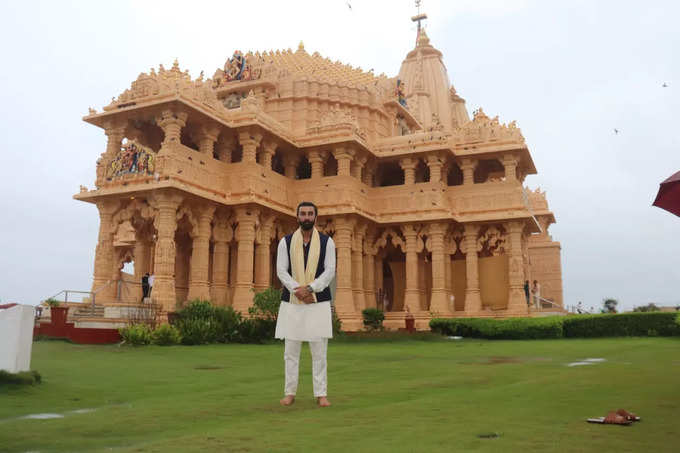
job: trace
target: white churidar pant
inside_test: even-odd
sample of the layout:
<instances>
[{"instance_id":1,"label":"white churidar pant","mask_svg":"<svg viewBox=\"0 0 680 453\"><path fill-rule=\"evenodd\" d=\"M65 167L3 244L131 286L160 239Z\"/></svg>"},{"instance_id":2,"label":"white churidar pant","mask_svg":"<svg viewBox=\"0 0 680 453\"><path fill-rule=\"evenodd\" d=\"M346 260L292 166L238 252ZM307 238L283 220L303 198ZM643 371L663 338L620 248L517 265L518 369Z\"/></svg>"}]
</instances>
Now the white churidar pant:
<instances>
[{"instance_id":1,"label":"white churidar pant","mask_svg":"<svg viewBox=\"0 0 680 453\"><path fill-rule=\"evenodd\" d=\"M325 338L318 341L309 341L312 360L313 387L314 397L323 397L327 396L327 344L328 340ZM302 345L302 341L285 339L284 361L285 363L285 384L284 391L285 395L296 395L299 377L299 359Z\"/></svg>"}]
</instances>

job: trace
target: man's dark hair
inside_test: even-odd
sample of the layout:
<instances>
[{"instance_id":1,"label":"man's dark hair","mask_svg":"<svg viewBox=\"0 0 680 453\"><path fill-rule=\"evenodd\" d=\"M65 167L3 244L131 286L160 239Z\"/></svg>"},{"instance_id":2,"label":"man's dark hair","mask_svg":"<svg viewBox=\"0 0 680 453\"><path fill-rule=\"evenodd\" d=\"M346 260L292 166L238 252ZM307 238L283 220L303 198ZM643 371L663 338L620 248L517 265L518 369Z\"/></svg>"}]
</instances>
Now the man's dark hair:
<instances>
[{"instance_id":1,"label":"man's dark hair","mask_svg":"<svg viewBox=\"0 0 680 453\"><path fill-rule=\"evenodd\" d=\"M318 217L318 210L317 206L313 203L308 201L302 201L304 202L300 202L296 209L296 217L297 215L298 217L300 208L306 206L310 206L314 208L315 217Z\"/></svg>"}]
</instances>

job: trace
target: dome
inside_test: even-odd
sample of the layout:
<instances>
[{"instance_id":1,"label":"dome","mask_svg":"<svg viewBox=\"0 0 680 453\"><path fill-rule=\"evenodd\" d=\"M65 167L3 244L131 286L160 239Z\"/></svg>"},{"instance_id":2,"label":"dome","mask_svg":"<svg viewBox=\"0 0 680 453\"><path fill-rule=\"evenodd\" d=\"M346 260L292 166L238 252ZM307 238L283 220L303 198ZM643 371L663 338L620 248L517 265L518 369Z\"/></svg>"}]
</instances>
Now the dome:
<instances>
[{"instance_id":1,"label":"dome","mask_svg":"<svg viewBox=\"0 0 680 453\"><path fill-rule=\"evenodd\" d=\"M424 29L420 29L415 48L409 52L402 63L398 77L404 85L404 91L408 107L425 128L437 125L437 119L445 130L450 130L468 121L469 118L464 99L460 98L449 81L447 71L442 60L442 53L431 45Z\"/></svg>"}]
</instances>

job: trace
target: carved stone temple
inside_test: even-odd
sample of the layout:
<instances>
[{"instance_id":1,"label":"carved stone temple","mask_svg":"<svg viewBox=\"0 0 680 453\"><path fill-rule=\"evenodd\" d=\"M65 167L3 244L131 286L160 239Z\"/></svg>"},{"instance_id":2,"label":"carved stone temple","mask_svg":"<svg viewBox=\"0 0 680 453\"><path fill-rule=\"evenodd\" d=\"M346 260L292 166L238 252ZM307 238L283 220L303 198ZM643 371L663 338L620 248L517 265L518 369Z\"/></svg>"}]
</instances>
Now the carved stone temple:
<instances>
[{"instance_id":1,"label":"carved stone temple","mask_svg":"<svg viewBox=\"0 0 680 453\"><path fill-rule=\"evenodd\" d=\"M96 204L100 219L92 288L110 323L121 322L124 309L142 303L141 277L147 272L156 275L151 299L171 313L184 301L200 298L247 313L255 292L279 284L274 268L277 240L296 229L295 208L302 199L315 202L321 210L317 228L333 236L337 249L337 275L334 306L345 330L361 330L362 308L387 308L385 324L388 328L403 327L407 311L415 317L417 327L425 330L431 317L506 317L540 315L544 307L527 306L523 282L539 280L542 297L554 304L553 311L562 309L561 245L548 235L548 226L556 221L543 192L524 188L525 177L537 172L521 131L513 121L507 125L477 109L470 118L466 105L449 81L442 53L433 47L423 28L418 30L416 46L408 52L396 77L381 76L306 51L302 42L296 50L244 54L237 50L211 78L193 78L176 63L169 69L161 67L142 74L100 113L91 108L84 120L103 129L109 142L97 162L96 189L82 188L73 198ZM122 271L124 264L133 262L134 275Z\"/></svg>"}]
</instances>

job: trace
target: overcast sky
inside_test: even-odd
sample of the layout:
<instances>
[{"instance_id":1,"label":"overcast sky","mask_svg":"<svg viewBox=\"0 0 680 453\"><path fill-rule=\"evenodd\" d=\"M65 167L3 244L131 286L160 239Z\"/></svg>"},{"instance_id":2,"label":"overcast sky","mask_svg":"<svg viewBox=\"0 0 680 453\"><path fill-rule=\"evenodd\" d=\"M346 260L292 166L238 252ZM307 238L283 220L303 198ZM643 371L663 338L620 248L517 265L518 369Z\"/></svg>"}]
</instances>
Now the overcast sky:
<instances>
[{"instance_id":1,"label":"overcast sky","mask_svg":"<svg viewBox=\"0 0 680 453\"><path fill-rule=\"evenodd\" d=\"M672 1L427 1L422 2L431 43L442 52L451 80L471 111L480 106L491 116L499 115L502 122L518 120L539 173L526 179L528 187L544 189L557 220L549 232L561 245L565 305L600 306L603 298L614 297L625 308L651 303L680 305L680 219L651 205L661 181L680 169L680 128L675 117L680 110L680 33L677 25L680 3ZM138 74L162 63L169 68L175 58L196 77L202 69L209 78L235 50L295 49L302 39L306 50L394 77L415 39L413 0L384 1L170 1L111 2L4 2L0 5L1 69L0 74L0 169L0 300L34 304L64 289L90 289L99 223L96 206L71 199L81 184L93 188L96 160L106 146L104 131L81 121L89 106L99 109L128 87Z\"/></svg>"}]
</instances>

